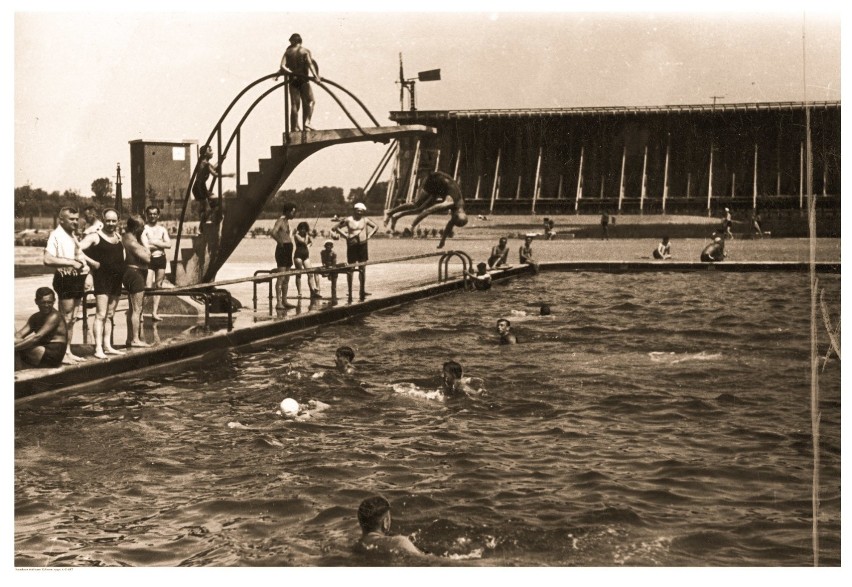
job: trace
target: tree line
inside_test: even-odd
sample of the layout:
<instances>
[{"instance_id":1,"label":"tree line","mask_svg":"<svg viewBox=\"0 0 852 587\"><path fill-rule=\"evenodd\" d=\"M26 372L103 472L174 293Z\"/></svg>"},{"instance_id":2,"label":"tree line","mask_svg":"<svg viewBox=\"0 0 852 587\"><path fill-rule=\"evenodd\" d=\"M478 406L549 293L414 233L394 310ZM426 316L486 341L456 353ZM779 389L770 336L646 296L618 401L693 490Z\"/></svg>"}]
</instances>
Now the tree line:
<instances>
[{"instance_id":1,"label":"tree line","mask_svg":"<svg viewBox=\"0 0 852 587\"><path fill-rule=\"evenodd\" d=\"M281 213L283 203L288 200L297 206L301 217L319 216L348 215L354 202L364 202L370 215L383 213L387 186L386 181L374 185L365 196L363 188L352 188L344 198L344 188L327 186L297 190L281 190L265 204L259 218L277 218ZM115 195L112 181L108 178L99 178L91 183L92 196L83 196L75 190L57 191L50 192L28 185L16 187L14 191L14 210L17 228L34 228L37 220L50 219L50 225L55 227L59 212L64 207L73 207L79 210L91 204L100 209L115 206ZM130 207L130 194L123 194L123 210L126 215ZM236 196L232 190L223 194L226 199ZM167 211L163 210L163 220L172 220ZM174 208L179 211L183 205L178 205Z\"/></svg>"}]
</instances>

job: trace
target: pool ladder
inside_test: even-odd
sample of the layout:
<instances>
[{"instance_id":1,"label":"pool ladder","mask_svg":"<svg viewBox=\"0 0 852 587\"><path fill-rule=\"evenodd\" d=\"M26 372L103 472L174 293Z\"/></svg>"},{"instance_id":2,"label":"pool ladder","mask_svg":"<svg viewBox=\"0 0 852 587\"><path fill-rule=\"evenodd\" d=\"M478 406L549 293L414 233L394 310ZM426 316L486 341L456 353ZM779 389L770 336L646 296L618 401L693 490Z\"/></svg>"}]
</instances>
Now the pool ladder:
<instances>
[{"instance_id":1,"label":"pool ladder","mask_svg":"<svg viewBox=\"0 0 852 587\"><path fill-rule=\"evenodd\" d=\"M449 262L452 258L457 257L461 260L462 264L464 284L466 290L472 289L472 283L468 274L473 268L473 263L471 257L466 253L462 251L447 251L439 258L438 277L439 283L449 280L449 272L448 270Z\"/></svg>"}]
</instances>

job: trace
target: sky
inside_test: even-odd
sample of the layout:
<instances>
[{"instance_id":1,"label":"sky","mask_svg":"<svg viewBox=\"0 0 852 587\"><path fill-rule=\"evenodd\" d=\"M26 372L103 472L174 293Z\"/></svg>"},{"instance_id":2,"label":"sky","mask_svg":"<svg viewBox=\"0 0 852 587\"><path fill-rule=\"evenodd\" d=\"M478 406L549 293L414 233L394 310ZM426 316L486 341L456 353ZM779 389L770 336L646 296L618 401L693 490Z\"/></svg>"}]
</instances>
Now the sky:
<instances>
[{"instance_id":1,"label":"sky","mask_svg":"<svg viewBox=\"0 0 852 587\"><path fill-rule=\"evenodd\" d=\"M441 81L416 83L419 110L694 104L720 103L840 99L840 12L830 12L831 4L809 2L809 13L794 5L761 13L741 9L754 3L720 3L730 10L712 13L671 11L665 3L652 3L644 12L553 12L532 1L527 12L500 11L511 4L487 3L497 10L458 13L458 2L432 12L377 11L393 3L358 3L363 12L322 11L312 13L269 11L269 3L228 3L234 12L221 12L216 2L202 4L213 9L189 11L185 2L147 3L151 11L105 11L96 3L70 13L26 3L14 15L14 185L91 195L91 182L104 176L114 180L117 163L128 193L130 179L129 140L205 140L231 99L253 80L276 71L291 32L299 32L327 77L357 94L382 125L392 125L388 112L399 109L399 54L403 55L406 77L415 77L418 71L441 68ZM329 148L303 162L283 188L337 185L346 189L363 186L381 159L385 145L367 143ZM259 106L244 134L243 173L254 168L283 133L283 96L277 92ZM352 127L333 100L315 87L317 103L313 126L320 129ZM617 6L605 1L593 4L600 9Z\"/></svg>"}]
</instances>

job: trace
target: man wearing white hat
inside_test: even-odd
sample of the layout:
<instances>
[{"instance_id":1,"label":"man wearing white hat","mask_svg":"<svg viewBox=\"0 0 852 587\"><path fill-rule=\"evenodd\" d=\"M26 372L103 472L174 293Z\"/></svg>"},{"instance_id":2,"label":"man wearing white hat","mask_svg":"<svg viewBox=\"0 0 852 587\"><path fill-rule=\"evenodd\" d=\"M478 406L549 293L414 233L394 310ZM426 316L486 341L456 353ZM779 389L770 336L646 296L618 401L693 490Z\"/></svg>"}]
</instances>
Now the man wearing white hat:
<instances>
[{"instance_id":1,"label":"man wearing white hat","mask_svg":"<svg viewBox=\"0 0 852 587\"><path fill-rule=\"evenodd\" d=\"M358 202L353 206L353 214L342 220L332 231L336 232L345 238L347 242L347 264L360 264L368 261L368 241L379 228L371 219L364 216L367 209L365 204ZM360 298L362 302L368 294L365 290L365 269L362 265L358 269L360 284ZM353 276L351 270L347 275L349 300L352 300L352 292Z\"/></svg>"}]
</instances>

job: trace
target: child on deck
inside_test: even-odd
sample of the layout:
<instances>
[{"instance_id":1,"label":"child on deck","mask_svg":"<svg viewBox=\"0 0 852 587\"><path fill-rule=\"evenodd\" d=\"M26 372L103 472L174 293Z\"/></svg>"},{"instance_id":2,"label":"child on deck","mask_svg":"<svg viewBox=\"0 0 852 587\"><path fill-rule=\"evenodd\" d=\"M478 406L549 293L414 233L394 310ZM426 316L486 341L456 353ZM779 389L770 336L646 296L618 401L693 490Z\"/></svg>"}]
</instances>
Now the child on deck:
<instances>
[{"instance_id":1,"label":"child on deck","mask_svg":"<svg viewBox=\"0 0 852 587\"><path fill-rule=\"evenodd\" d=\"M322 267L330 270L324 273L325 277L330 280L331 288L331 299L333 300L337 298L336 290L337 284L338 271L332 269L345 265L337 262L337 253L333 250L334 246L334 242L329 239L324 242L324 248L321 252L321 257Z\"/></svg>"}]
</instances>

